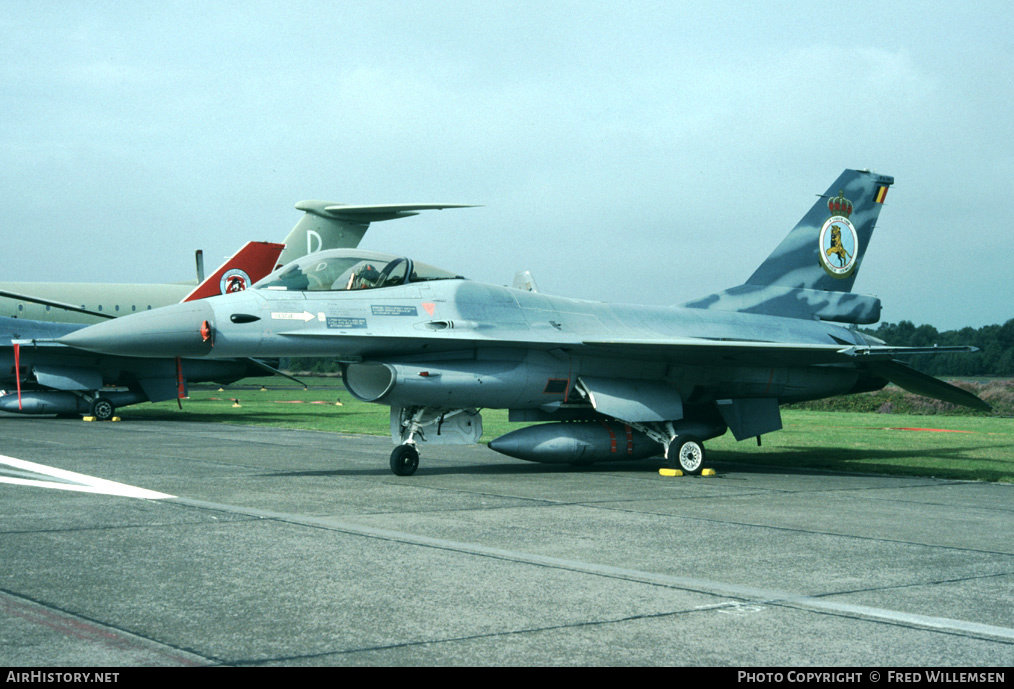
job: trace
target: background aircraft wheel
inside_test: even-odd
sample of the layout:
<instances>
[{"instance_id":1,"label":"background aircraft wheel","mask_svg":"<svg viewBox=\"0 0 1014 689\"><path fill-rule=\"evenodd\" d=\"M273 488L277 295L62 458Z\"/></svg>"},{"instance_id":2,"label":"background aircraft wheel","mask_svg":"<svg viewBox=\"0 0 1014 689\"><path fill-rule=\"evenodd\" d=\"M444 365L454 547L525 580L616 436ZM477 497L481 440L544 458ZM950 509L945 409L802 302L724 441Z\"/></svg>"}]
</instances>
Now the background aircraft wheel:
<instances>
[{"instance_id":1,"label":"background aircraft wheel","mask_svg":"<svg viewBox=\"0 0 1014 689\"><path fill-rule=\"evenodd\" d=\"M681 439L670 448L669 462L673 468L681 469L685 474L699 474L703 466L705 458L705 450L702 442L694 437L687 436Z\"/></svg>"},{"instance_id":2,"label":"background aircraft wheel","mask_svg":"<svg viewBox=\"0 0 1014 689\"><path fill-rule=\"evenodd\" d=\"M91 404L91 414L96 417L96 419L104 421L112 419L115 414L115 406L108 399L99 397Z\"/></svg>"},{"instance_id":3,"label":"background aircraft wheel","mask_svg":"<svg viewBox=\"0 0 1014 689\"><path fill-rule=\"evenodd\" d=\"M419 455L417 449L412 445L408 444L396 447L392 453L390 459L390 464L392 472L399 476L409 476L415 473L418 467L419 461Z\"/></svg>"}]
</instances>

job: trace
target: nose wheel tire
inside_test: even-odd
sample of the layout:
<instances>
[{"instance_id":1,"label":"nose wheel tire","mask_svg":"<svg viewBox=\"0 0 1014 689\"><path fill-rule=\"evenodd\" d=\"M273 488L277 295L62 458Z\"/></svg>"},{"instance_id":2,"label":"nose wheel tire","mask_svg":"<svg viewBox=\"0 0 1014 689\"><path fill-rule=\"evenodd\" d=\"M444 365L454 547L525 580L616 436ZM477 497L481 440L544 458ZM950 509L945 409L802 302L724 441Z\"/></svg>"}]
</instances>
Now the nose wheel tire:
<instances>
[{"instance_id":1,"label":"nose wheel tire","mask_svg":"<svg viewBox=\"0 0 1014 689\"><path fill-rule=\"evenodd\" d=\"M115 414L115 406L107 399L99 397L92 403L90 411L92 416L101 421L107 421L113 418Z\"/></svg>"},{"instance_id":2,"label":"nose wheel tire","mask_svg":"<svg viewBox=\"0 0 1014 689\"><path fill-rule=\"evenodd\" d=\"M690 436L679 439L669 450L669 462L672 468L680 469L686 474L694 475L700 473L703 467L705 459L705 451L702 441Z\"/></svg>"},{"instance_id":3,"label":"nose wheel tire","mask_svg":"<svg viewBox=\"0 0 1014 689\"><path fill-rule=\"evenodd\" d=\"M402 476L409 476L415 473L418 467L419 461L419 455L417 450L414 445L408 444L397 446L391 454L390 461L391 470L395 475Z\"/></svg>"}]
</instances>

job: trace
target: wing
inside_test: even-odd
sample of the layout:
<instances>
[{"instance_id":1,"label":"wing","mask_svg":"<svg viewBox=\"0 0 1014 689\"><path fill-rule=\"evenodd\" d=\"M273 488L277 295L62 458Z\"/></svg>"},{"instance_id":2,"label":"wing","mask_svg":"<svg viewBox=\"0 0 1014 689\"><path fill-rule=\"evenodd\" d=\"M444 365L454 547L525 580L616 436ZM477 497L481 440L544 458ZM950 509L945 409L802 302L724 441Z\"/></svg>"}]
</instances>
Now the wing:
<instances>
[{"instance_id":1,"label":"wing","mask_svg":"<svg viewBox=\"0 0 1014 689\"><path fill-rule=\"evenodd\" d=\"M983 411L991 411L991 406L970 392L913 369L895 360L895 357L919 354L935 354L978 351L976 347L964 346L932 347L906 347L777 343L745 341L684 339L686 340L632 340L584 341L588 348L615 356L655 360L694 365L728 365L779 366L833 364L851 364L867 368L877 375L912 393Z\"/></svg>"},{"instance_id":2,"label":"wing","mask_svg":"<svg viewBox=\"0 0 1014 689\"><path fill-rule=\"evenodd\" d=\"M582 344L591 349L615 356L700 365L722 365L737 364L757 366L773 366L854 363L861 361L889 361L898 356L921 354L968 352L976 351L975 347L902 347L799 343L780 343L742 340L685 338L686 339L586 340Z\"/></svg>"}]
</instances>

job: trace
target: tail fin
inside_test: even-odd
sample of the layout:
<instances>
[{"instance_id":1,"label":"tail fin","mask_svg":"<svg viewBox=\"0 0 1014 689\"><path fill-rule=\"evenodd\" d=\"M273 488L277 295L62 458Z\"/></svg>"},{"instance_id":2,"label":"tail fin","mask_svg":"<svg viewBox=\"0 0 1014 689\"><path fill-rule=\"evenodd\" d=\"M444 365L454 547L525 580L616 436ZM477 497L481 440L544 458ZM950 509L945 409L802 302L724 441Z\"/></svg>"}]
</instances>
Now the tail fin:
<instances>
[{"instance_id":1,"label":"tail fin","mask_svg":"<svg viewBox=\"0 0 1014 689\"><path fill-rule=\"evenodd\" d=\"M779 285L788 287L843 292L850 292L871 238L889 186L894 183L893 177L879 175L868 171L845 170L789 234L745 283L755 285Z\"/></svg>"},{"instance_id":2,"label":"tail fin","mask_svg":"<svg viewBox=\"0 0 1014 689\"><path fill-rule=\"evenodd\" d=\"M296 209L304 211L304 215L285 239L285 248L278 260L279 266L320 250L339 248L356 248L365 234L370 223L416 215L422 210L470 207L458 204L398 204L366 205L347 205L315 200L305 200L296 204Z\"/></svg>"},{"instance_id":3,"label":"tail fin","mask_svg":"<svg viewBox=\"0 0 1014 689\"><path fill-rule=\"evenodd\" d=\"M283 248L282 244L250 241L185 297L181 302L186 302L245 289L271 272Z\"/></svg>"},{"instance_id":4,"label":"tail fin","mask_svg":"<svg viewBox=\"0 0 1014 689\"><path fill-rule=\"evenodd\" d=\"M893 178L866 171L845 170L743 285L685 304L689 307L740 311L801 318L815 318L852 323L873 323L880 319L880 302L877 298L850 293L871 238L880 212Z\"/></svg>"}]
</instances>

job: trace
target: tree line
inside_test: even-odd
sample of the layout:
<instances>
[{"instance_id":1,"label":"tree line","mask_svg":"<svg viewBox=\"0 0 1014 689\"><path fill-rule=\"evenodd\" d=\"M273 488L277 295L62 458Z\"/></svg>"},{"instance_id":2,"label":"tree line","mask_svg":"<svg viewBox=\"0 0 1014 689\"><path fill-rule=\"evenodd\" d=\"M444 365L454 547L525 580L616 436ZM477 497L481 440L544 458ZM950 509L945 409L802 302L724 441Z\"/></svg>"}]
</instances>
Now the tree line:
<instances>
[{"instance_id":1,"label":"tree line","mask_svg":"<svg viewBox=\"0 0 1014 689\"><path fill-rule=\"evenodd\" d=\"M920 355L905 358L914 368L928 374L936 376L994 376L1007 377L1014 376L1014 318L1001 325L995 324L975 329L968 327L957 330L939 331L931 325L915 326L912 322L903 320L896 324L887 322L882 323L874 330L865 329L861 332L870 334L893 346L929 347L936 346L972 345L980 350L974 353Z\"/></svg>"}]
</instances>

